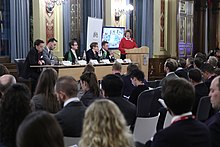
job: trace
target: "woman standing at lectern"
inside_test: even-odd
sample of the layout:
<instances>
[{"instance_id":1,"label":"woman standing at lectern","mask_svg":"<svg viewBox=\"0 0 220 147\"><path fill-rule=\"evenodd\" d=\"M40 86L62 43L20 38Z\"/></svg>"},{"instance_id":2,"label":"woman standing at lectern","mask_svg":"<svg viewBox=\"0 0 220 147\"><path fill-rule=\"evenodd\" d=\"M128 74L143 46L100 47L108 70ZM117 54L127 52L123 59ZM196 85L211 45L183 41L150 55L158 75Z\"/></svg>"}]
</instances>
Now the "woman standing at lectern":
<instances>
[{"instance_id":1,"label":"woman standing at lectern","mask_svg":"<svg viewBox=\"0 0 220 147\"><path fill-rule=\"evenodd\" d=\"M132 37L131 39L132 31L129 29L125 31L124 36L121 40L119 46L119 48L121 56L122 57L120 57L123 61L126 57L125 49L132 49L137 47L137 45L134 39Z\"/></svg>"}]
</instances>

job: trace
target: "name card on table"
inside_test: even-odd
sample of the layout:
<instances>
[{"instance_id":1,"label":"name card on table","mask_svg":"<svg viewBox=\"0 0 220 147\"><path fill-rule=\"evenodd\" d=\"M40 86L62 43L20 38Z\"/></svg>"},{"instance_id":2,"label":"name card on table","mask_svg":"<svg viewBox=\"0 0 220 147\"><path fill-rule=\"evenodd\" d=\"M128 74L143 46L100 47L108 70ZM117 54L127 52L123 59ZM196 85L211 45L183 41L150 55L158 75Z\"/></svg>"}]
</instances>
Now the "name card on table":
<instances>
[{"instance_id":1,"label":"name card on table","mask_svg":"<svg viewBox=\"0 0 220 147\"><path fill-rule=\"evenodd\" d=\"M106 64L110 64L110 63L109 59L103 59L102 62Z\"/></svg>"},{"instance_id":2,"label":"name card on table","mask_svg":"<svg viewBox=\"0 0 220 147\"><path fill-rule=\"evenodd\" d=\"M132 59L124 59L124 62L127 63L132 63L131 60Z\"/></svg>"},{"instance_id":3,"label":"name card on table","mask_svg":"<svg viewBox=\"0 0 220 147\"><path fill-rule=\"evenodd\" d=\"M78 60L78 64L81 65L87 65L87 62L84 60Z\"/></svg>"},{"instance_id":4,"label":"name card on table","mask_svg":"<svg viewBox=\"0 0 220 147\"><path fill-rule=\"evenodd\" d=\"M62 64L66 66L72 65L72 62L68 61L62 61Z\"/></svg>"},{"instance_id":5,"label":"name card on table","mask_svg":"<svg viewBox=\"0 0 220 147\"><path fill-rule=\"evenodd\" d=\"M95 64L99 64L97 60L90 60L90 63L94 65Z\"/></svg>"},{"instance_id":6,"label":"name card on table","mask_svg":"<svg viewBox=\"0 0 220 147\"><path fill-rule=\"evenodd\" d=\"M121 59L116 59L116 61L120 63L124 63L125 62Z\"/></svg>"}]
</instances>

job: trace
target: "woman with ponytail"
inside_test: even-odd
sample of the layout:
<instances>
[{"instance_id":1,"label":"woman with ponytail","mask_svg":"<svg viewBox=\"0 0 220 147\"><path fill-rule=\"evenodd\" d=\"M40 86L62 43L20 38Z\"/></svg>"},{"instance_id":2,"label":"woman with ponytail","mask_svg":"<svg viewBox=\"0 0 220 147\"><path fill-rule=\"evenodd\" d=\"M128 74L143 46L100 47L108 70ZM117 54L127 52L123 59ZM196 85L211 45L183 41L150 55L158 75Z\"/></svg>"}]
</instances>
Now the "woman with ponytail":
<instances>
[{"instance_id":1,"label":"woman with ponytail","mask_svg":"<svg viewBox=\"0 0 220 147\"><path fill-rule=\"evenodd\" d=\"M100 91L98 83L97 78L94 72L87 72L83 74L82 74L80 78L80 82L82 89L84 92L84 93L81 98L82 103L87 107L94 101L101 98Z\"/></svg>"}]
</instances>

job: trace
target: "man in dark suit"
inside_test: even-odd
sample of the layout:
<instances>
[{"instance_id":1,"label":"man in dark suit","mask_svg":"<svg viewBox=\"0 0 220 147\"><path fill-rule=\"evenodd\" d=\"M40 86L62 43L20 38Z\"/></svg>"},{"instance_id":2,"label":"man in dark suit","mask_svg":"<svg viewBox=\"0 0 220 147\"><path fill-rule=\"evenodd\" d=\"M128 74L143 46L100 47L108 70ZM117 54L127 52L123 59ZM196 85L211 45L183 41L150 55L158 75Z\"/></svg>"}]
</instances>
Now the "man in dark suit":
<instances>
[{"instance_id":1,"label":"man in dark suit","mask_svg":"<svg viewBox=\"0 0 220 147\"><path fill-rule=\"evenodd\" d=\"M175 72L175 73L178 77L187 79L188 81L188 73L186 67L186 60L184 58L180 58L176 61L178 62L178 67Z\"/></svg>"},{"instance_id":2,"label":"man in dark suit","mask_svg":"<svg viewBox=\"0 0 220 147\"><path fill-rule=\"evenodd\" d=\"M34 65L41 65L45 64L45 62L43 58L43 54L44 42L43 40L37 39L34 43L34 47L30 50L26 58L24 65L24 70L22 75L23 75L22 77L26 79L30 78L34 80L35 81L37 81L39 76L41 72L39 68L32 68L29 66Z\"/></svg>"},{"instance_id":3,"label":"man in dark suit","mask_svg":"<svg viewBox=\"0 0 220 147\"><path fill-rule=\"evenodd\" d=\"M131 103L125 99L123 97L122 99L122 94L123 82L121 78L121 77L118 76L113 74L109 74L103 78L102 84L103 94L106 98L114 102L119 108L123 114L127 122L127 125L133 125L135 121L136 117L136 106Z\"/></svg>"},{"instance_id":4,"label":"man in dark suit","mask_svg":"<svg viewBox=\"0 0 220 147\"><path fill-rule=\"evenodd\" d=\"M90 48L87 52L86 50L86 60L88 64L90 61L91 60L97 60L99 62L101 57L99 56L98 51L99 53L98 43L97 42L93 42L90 44Z\"/></svg>"},{"instance_id":5,"label":"man in dark suit","mask_svg":"<svg viewBox=\"0 0 220 147\"><path fill-rule=\"evenodd\" d=\"M114 62L115 59L113 54L110 53L108 47L108 42L106 41L102 41L102 48L100 49L101 59L109 59L110 62Z\"/></svg>"},{"instance_id":6,"label":"man in dark suit","mask_svg":"<svg viewBox=\"0 0 220 147\"><path fill-rule=\"evenodd\" d=\"M54 38L50 38L48 41L46 46L44 47L43 52L43 57L45 61L46 66L47 65L51 65L54 59L53 53L52 52L56 47L57 40ZM54 61L53 65L55 63Z\"/></svg>"},{"instance_id":7,"label":"man in dark suit","mask_svg":"<svg viewBox=\"0 0 220 147\"><path fill-rule=\"evenodd\" d=\"M178 66L178 63L176 62L177 61L171 58L168 58L164 64L164 70L166 74L166 77L163 78L160 83L160 86L164 86L169 80L179 78L174 72L175 72Z\"/></svg>"},{"instance_id":8,"label":"man in dark suit","mask_svg":"<svg viewBox=\"0 0 220 147\"><path fill-rule=\"evenodd\" d=\"M212 81L216 76L216 74L214 72L214 68L211 64L207 63L203 63L205 64L202 64L201 68L200 68L202 72L203 77L205 81L205 85L206 84L209 89Z\"/></svg>"},{"instance_id":9,"label":"man in dark suit","mask_svg":"<svg viewBox=\"0 0 220 147\"><path fill-rule=\"evenodd\" d=\"M55 116L59 123L63 131L64 136L71 137L79 137L81 136L83 121L84 115L86 108L82 103L77 96L78 89L77 84L77 82L73 77L69 76L63 76L65 77L60 77L57 81L55 87L56 94L60 102L63 106L63 109L56 113Z\"/></svg>"},{"instance_id":10,"label":"man in dark suit","mask_svg":"<svg viewBox=\"0 0 220 147\"><path fill-rule=\"evenodd\" d=\"M209 95L211 98L210 100L213 108L217 111L217 113L209 119L206 123L208 126L210 130L211 136L212 147L219 147L220 145L220 114L220 83L220 76L217 76L212 82L210 87L210 91Z\"/></svg>"},{"instance_id":11,"label":"man in dark suit","mask_svg":"<svg viewBox=\"0 0 220 147\"><path fill-rule=\"evenodd\" d=\"M65 53L63 61L64 60L65 61L69 61L73 63L71 64L76 64L78 61L79 56L78 49L78 44L76 39L74 39L70 42L69 43L69 47L70 47L69 51Z\"/></svg>"},{"instance_id":12,"label":"man in dark suit","mask_svg":"<svg viewBox=\"0 0 220 147\"><path fill-rule=\"evenodd\" d=\"M196 68L194 69L189 70L189 81L194 85L195 91L195 99L192 110L193 115L196 115L197 111L197 108L201 98L205 96L208 96L209 90L205 83L202 80L202 75L200 70Z\"/></svg>"},{"instance_id":13,"label":"man in dark suit","mask_svg":"<svg viewBox=\"0 0 220 147\"><path fill-rule=\"evenodd\" d=\"M151 147L210 147L210 136L209 131L207 126L206 126L202 123L194 119L191 110L195 96L194 95L194 90L193 86L189 82L184 79L172 79L167 82L162 88L162 93L165 103L167 106L169 111L173 117L172 122L172 124L168 127L158 132L154 135L153 140L151 144Z\"/></svg>"}]
</instances>

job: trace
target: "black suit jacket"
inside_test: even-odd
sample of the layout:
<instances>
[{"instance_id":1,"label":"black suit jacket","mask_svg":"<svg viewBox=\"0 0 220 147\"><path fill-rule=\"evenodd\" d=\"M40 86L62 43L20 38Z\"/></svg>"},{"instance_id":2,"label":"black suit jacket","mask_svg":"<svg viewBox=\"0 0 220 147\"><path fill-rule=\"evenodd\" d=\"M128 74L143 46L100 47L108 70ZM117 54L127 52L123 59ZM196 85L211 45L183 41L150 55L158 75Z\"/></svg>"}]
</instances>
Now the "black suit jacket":
<instances>
[{"instance_id":1,"label":"black suit jacket","mask_svg":"<svg viewBox=\"0 0 220 147\"><path fill-rule=\"evenodd\" d=\"M208 96L209 92L209 90L205 83L202 83L198 84L194 86L195 88L195 99L192 110L193 115L196 115L197 110L199 102L200 102L201 97Z\"/></svg>"},{"instance_id":2,"label":"black suit jacket","mask_svg":"<svg viewBox=\"0 0 220 147\"><path fill-rule=\"evenodd\" d=\"M178 69L180 70L176 70L175 73L178 77L182 78L186 78L184 79L188 80L188 73L187 69Z\"/></svg>"},{"instance_id":3,"label":"black suit jacket","mask_svg":"<svg viewBox=\"0 0 220 147\"><path fill-rule=\"evenodd\" d=\"M211 138L212 147L220 147L220 114L219 112L217 113L209 119L206 123L208 126L210 130Z\"/></svg>"},{"instance_id":4,"label":"black suit jacket","mask_svg":"<svg viewBox=\"0 0 220 147\"><path fill-rule=\"evenodd\" d=\"M106 51L106 55L104 56L105 51L103 50L105 49L101 48L100 51L102 55L102 57L100 58L105 59L109 59L110 61L110 52L108 51Z\"/></svg>"},{"instance_id":5,"label":"black suit jacket","mask_svg":"<svg viewBox=\"0 0 220 147\"><path fill-rule=\"evenodd\" d=\"M43 60L43 52L39 53L38 52L36 48L32 48L29 52L26 58L24 65L24 71L22 75L23 75L22 77L27 79L30 78L36 80L37 80L40 74L40 69L38 68L32 68L29 66L34 65L39 65L38 63L39 59L42 60Z\"/></svg>"},{"instance_id":6,"label":"black suit jacket","mask_svg":"<svg viewBox=\"0 0 220 147\"><path fill-rule=\"evenodd\" d=\"M87 107L93 102L97 99L100 99L101 97L96 96L90 91L86 91L88 92L85 92L82 96L80 100L81 100L83 104Z\"/></svg>"},{"instance_id":7,"label":"black suit jacket","mask_svg":"<svg viewBox=\"0 0 220 147\"><path fill-rule=\"evenodd\" d=\"M212 76L208 79L205 81L205 83L209 90L212 80L217 76L213 75L215 76Z\"/></svg>"},{"instance_id":8,"label":"black suit jacket","mask_svg":"<svg viewBox=\"0 0 220 147\"><path fill-rule=\"evenodd\" d=\"M172 79L175 79L180 78L173 72L169 74L161 80L159 85L162 86L164 86L166 83L167 82Z\"/></svg>"},{"instance_id":9,"label":"black suit jacket","mask_svg":"<svg viewBox=\"0 0 220 147\"><path fill-rule=\"evenodd\" d=\"M129 99L130 102L137 106L137 103L138 97L142 91L143 93L144 90L148 90L149 89L148 86L144 85L140 85L136 87L135 87L130 96Z\"/></svg>"},{"instance_id":10,"label":"black suit jacket","mask_svg":"<svg viewBox=\"0 0 220 147\"><path fill-rule=\"evenodd\" d=\"M76 63L76 59L74 55L71 50L71 48L69 51L65 53L64 58L63 60L66 61L71 61L74 65ZM79 55L77 51L76 52L76 56L79 57Z\"/></svg>"},{"instance_id":11,"label":"black suit jacket","mask_svg":"<svg viewBox=\"0 0 220 147\"><path fill-rule=\"evenodd\" d=\"M128 97L130 96L135 87L132 83L131 80L131 75L129 74L130 75L126 75L122 77L122 79L124 84L123 85L123 91L122 89L123 93L122 94Z\"/></svg>"},{"instance_id":12,"label":"black suit jacket","mask_svg":"<svg viewBox=\"0 0 220 147\"><path fill-rule=\"evenodd\" d=\"M173 123L172 125L160 131L154 135L153 142L151 143L151 147L210 147L210 136L208 128L205 125L198 121L193 119L187 119L189 120L184 120Z\"/></svg>"},{"instance_id":13,"label":"black suit jacket","mask_svg":"<svg viewBox=\"0 0 220 147\"><path fill-rule=\"evenodd\" d=\"M68 104L61 110L57 113L56 112L55 116L59 123L63 131L63 135L69 137L80 137L81 135L83 123L83 120L86 108L82 103L82 102L78 101L80 102L71 102Z\"/></svg>"},{"instance_id":14,"label":"black suit jacket","mask_svg":"<svg viewBox=\"0 0 220 147\"><path fill-rule=\"evenodd\" d=\"M123 114L127 122L127 125L133 125L135 121L136 117L136 107L135 105L131 103L127 100L121 97L112 97L108 98L108 99L114 102L119 108Z\"/></svg>"},{"instance_id":15,"label":"black suit jacket","mask_svg":"<svg viewBox=\"0 0 220 147\"><path fill-rule=\"evenodd\" d=\"M97 60L99 63L100 59L97 52L94 54L92 49L89 49L86 53L86 59L88 64L91 59L93 60Z\"/></svg>"}]
</instances>

